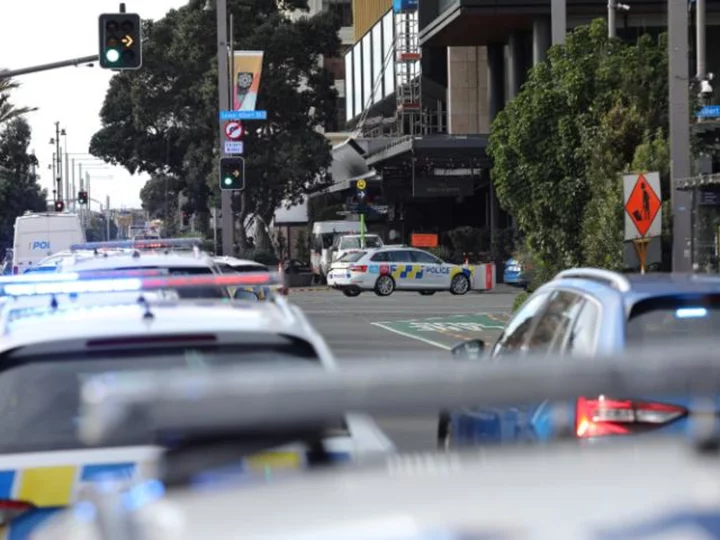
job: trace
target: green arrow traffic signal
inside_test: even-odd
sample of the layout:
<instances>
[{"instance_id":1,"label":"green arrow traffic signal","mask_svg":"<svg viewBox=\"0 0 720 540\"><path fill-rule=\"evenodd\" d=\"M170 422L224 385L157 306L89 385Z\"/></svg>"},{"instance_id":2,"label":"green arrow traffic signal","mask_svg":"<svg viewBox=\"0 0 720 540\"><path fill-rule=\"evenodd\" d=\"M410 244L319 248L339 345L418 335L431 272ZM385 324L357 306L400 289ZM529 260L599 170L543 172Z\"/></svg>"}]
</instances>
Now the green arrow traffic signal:
<instances>
[{"instance_id":1,"label":"green arrow traffic signal","mask_svg":"<svg viewBox=\"0 0 720 540\"><path fill-rule=\"evenodd\" d=\"M142 35L141 20L139 14L116 13L112 14L103 14L99 16L100 67L118 70L128 70L139 69L142 65Z\"/></svg>"},{"instance_id":2,"label":"green arrow traffic signal","mask_svg":"<svg viewBox=\"0 0 720 540\"><path fill-rule=\"evenodd\" d=\"M240 191L244 189L245 185L245 165L244 158L238 157L234 157L232 158L221 158L220 163L220 188L223 190Z\"/></svg>"}]
</instances>

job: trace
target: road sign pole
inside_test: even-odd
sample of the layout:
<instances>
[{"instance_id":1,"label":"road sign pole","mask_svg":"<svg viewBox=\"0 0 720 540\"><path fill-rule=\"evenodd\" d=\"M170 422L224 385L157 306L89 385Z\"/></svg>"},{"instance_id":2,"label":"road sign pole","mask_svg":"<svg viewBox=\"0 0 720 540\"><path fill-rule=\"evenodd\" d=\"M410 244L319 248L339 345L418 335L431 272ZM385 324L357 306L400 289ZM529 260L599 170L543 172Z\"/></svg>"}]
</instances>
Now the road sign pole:
<instances>
[{"instance_id":1,"label":"road sign pole","mask_svg":"<svg viewBox=\"0 0 720 540\"><path fill-rule=\"evenodd\" d=\"M230 98L229 83L230 85L227 38L227 0L216 0L217 30L218 89L219 97L219 111L232 109ZM234 216L232 208L233 192L222 190L221 195L221 208L222 240L223 256L234 256ZM224 123L219 121L220 142L225 140ZM226 156L223 146L220 150L222 158Z\"/></svg>"},{"instance_id":2,"label":"road sign pole","mask_svg":"<svg viewBox=\"0 0 720 540\"><path fill-rule=\"evenodd\" d=\"M646 265L646 260L647 252L650 240L649 238L641 238L633 240L633 244L637 253L640 264L640 273L645 275Z\"/></svg>"}]
</instances>

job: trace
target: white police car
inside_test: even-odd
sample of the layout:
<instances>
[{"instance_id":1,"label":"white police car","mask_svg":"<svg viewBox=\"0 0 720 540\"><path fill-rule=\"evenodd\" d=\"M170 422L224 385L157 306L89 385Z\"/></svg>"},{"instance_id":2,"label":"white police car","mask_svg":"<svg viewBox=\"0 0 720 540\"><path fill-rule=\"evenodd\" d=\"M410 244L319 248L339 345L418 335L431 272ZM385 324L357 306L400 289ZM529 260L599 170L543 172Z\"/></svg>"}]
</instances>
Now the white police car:
<instances>
[{"instance_id":1,"label":"white police car","mask_svg":"<svg viewBox=\"0 0 720 540\"><path fill-rule=\"evenodd\" d=\"M280 285L276 277L269 273L226 275L123 277L106 278L79 274L35 275L1 278L0 283L5 298L33 298L33 303L4 302L0 346L0 462L0 500L13 510L12 514L0 513L0 521L24 515L16 524L26 528L72 502L84 486L100 475L118 475L129 480L153 475L155 461L162 448L138 423L138 429L118 430L107 443L88 446L78 437L77 424L80 413L80 384L89 377L110 372L111 378L126 371L179 369L197 375L216 367L282 366L299 364L332 370L336 364L323 338L311 326L300 309L279 297L270 302L217 301L205 298L150 298L153 293L213 287L263 287ZM359 416L346 420L343 432L328 434L325 442L339 460L355 459L359 447L368 453L392 451L393 446L371 419ZM292 446L279 451L255 454L245 462L249 472L303 467L304 448ZM121 299L113 302L107 298L115 293ZM82 302L72 301L75 294Z\"/></svg>"},{"instance_id":2,"label":"white police car","mask_svg":"<svg viewBox=\"0 0 720 540\"><path fill-rule=\"evenodd\" d=\"M379 296L389 296L395 291L415 291L425 295L431 295L438 291L448 291L456 295L464 295L472 288L475 278L475 269L447 263L426 251L409 247L385 247L376 249L370 249L347 254L333 264L329 273L327 282L330 287L340 290L348 297L358 296L362 291L373 291Z\"/></svg>"}]
</instances>

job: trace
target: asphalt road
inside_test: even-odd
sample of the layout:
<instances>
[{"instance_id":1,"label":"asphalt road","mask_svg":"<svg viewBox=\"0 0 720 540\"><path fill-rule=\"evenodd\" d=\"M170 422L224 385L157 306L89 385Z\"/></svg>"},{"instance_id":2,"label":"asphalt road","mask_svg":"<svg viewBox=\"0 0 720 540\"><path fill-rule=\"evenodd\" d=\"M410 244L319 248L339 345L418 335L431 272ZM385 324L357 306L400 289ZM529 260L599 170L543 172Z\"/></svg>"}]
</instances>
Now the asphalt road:
<instances>
[{"instance_id":1,"label":"asphalt road","mask_svg":"<svg viewBox=\"0 0 720 540\"><path fill-rule=\"evenodd\" d=\"M355 298L347 298L339 292L322 289L290 293L291 300L300 306L327 341L342 366L367 359L410 362L423 357L450 358L449 348L465 339L480 338L491 344L498 336L511 308L517 290L501 286L496 291L483 293L471 292L463 296L454 296L448 293L438 293L432 296L422 296L416 293L396 293L388 297L379 297L372 293L364 293ZM435 439L437 424L437 417L419 416L420 417L378 418L378 422L400 450L408 452L433 450L436 446Z\"/></svg>"}]
</instances>

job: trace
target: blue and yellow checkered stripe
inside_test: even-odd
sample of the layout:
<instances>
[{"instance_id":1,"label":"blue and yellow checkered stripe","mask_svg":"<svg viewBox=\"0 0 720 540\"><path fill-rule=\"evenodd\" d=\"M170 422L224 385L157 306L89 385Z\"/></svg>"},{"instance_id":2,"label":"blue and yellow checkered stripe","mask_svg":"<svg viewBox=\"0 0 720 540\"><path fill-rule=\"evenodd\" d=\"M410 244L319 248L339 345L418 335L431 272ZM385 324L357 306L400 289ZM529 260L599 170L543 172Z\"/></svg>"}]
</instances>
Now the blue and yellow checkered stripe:
<instances>
[{"instance_id":1,"label":"blue and yellow checkered stripe","mask_svg":"<svg viewBox=\"0 0 720 540\"><path fill-rule=\"evenodd\" d=\"M33 503L39 508L15 520L11 527L0 527L0 540L26 540L33 529L53 514L74 501L82 487L94 481L108 478L133 480L148 477L153 469L153 462L142 463L118 463L32 467L19 470L0 470L0 498ZM270 451L246 458L240 464L241 472L253 476L268 478L272 473L304 468L307 462L305 453L296 451ZM343 462L350 461L351 455L345 452L331 452L331 457L334 462Z\"/></svg>"},{"instance_id":2,"label":"blue and yellow checkered stripe","mask_svg":"<svg viewBox=\"0 0 720 540\"><path fill-rule=\"evenodd\" d=\"M419 280L423 279L423 265L403 264L398 264L396 268L391 272L392 277L397 280L398 279L404 279Z\"/></svg>"},{"instance_id":3,"label":"blue and yellow checkered stripe","mask_svg":"<svg viewBox=\"0 0 720 540\"><path fill-rule=\"evenodd\" d=\"M142 466L131 462L126 463L48 466L40 467L31 467L20 470L0 470L0 498L34 503L39 509L19 518L11 527L0 528L0 538L7 540L18 540L27 538L31 530L55 512L72 502L81 486L101 477L111 476L131 479L135 477Z\"/></svg>"}]
</instances>

